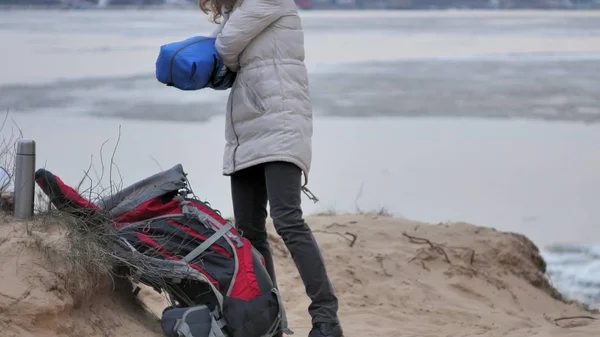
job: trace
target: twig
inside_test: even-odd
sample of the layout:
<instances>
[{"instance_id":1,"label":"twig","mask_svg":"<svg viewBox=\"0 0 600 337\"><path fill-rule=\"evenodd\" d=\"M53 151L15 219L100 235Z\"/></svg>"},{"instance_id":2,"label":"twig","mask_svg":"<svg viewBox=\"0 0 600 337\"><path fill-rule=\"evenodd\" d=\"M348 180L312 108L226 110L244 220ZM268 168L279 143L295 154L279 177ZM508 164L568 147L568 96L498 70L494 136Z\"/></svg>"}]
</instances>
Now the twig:
<instances>
[{"instance_id":1,"label":"twig","mask_svg":"<svg viewBox=\"0 0 600 337\"><path fill-rule=\"evenodd\" d=\"M391 277L394 276L390 274L386 269L383 263L384 257L380 255L378 255L376 256L376 260L380 265L382 270L385 276Z\"/></svg>"},{"instance_id":2,"label":"twig","mask_svg":"<svg viewBox=\"0 0 600 337\"><path fill-rule=\"evenodd\" d=\"M160 170L163 171L163 168L162 167L156 158L151 155L149 157L155 162Z\"/></svg>"},{"instance_id":3,"label":"twig","mask_svg":"<svg viewBox=\"0 0 600 337\"><path fill-rule=\"evenodd\" d=\"M8 108L6 111L6 114L1 126L0 127L0 131L3 130L5 125L6 125L6 121L7 121L10 110Z\"/></svg>"},{"instance_id":4,"label":"twig","mask_svg":"<svg viewBox=\"0 0 600 337\"><path fill-rule=\"evenodd\" d=\"M19 135L20 137L18 138L22 138L23 136L23 132L22 130L14 120L14 119L11 118L11 119L13 122L13 123L19 131Z\"/></svg>"},{"instance_id":5,"label":"twig","mask_svg":"<svg viewBox=\"0 0 600 337\"><path fill-rule=\"evenodd\" d=\"M357 239L357 234L351 233L350 232L346 232L345 234L353 237L353 238L350 243L350 247L353 247Z\"/></svg>"},{"instance_id":6,"label":"twig","mask_svg":"<svg viewBox=\"0 0 600 337\"><path fill-rule=\"evenodd\" d=\"M417 259L421 254L423 252L419 252L419 253L409 260L408 263L410 263Z\"/></svg>"},{"instance_id":7,"label":"twig","mask_svg":"<svg viewBox=\"0 0 600 337\"><path fill-rule=\"evenodd\" d=\"M405 232L403 232L402 235L408 238L412 242L410 243L423 244L429 244L430 247L439 253L443 255L445 260L447 263L451 263L451 262L448 256L445 251L441 246L434 244L429 240L428 239L411 236L409 235Z\"/></svg>"},{"instance_id":8,"label":"twig","mask_svg":"<svg viewBox=\"0 0 600 337\"><path fill-rule=\"evenodd\" d=\"M473 265L475 257L475 250L471 248L467 247L445 246L448 248L453 249L459 249L466 250L470 251L469 264L469 265Z\"/></svg>"},{"instance_id":9,"label":"twig","mask_svg":"<svg viewBox=\"0 0 600 337\"><path fill-rule=\"evenodd\" d=\"M121 127L119 124L119 130L118 134L117 141L113 150L113 151L110 162L109 175L110 194L112 195L113 194L112 177L112 170L114 163L114 159L117 149L118 148L121 136Z\"/></svg>"},{"instance_id":10,"label":"twig","mask_svg":"<svg viewBox=\"0 0 600 337\"><path fill-rule=\"evenodd\" d=\"M90 164L88 167L88 169L83 171L84 172L84 176L82 178L80 182L75 190L79 192L81 187L81 186L85 180L87 178L91 180L90 176L89 178L89 173L93 165L93 155L91 155L90 158Z\"/></svg>"},{"instance_id":11,"label":"twig","mask_svg":"<svg viewBox=\"0 0 600 337\"><path fill-rule=\"evenodd\" d=\"M104 146L108 141L109 140L105 140L100 147L100 157L101 173L99 177L96 171L96 175L98 179L98 183L91 188L92 190L96 190L99 185L100 185L102 180L104 176L104 162L102 153Z\"/></svg>"},{"instance_id":12,"label":"twig","mask_svg":"<svg viewBox=\"0 0 600 337\"><path fill-rule=\"evenodd\" d=\"M0 296L3 296L7 298L11 299L15 301L20 301L20 299L9 295L5 294L1 292L0 291Z\"/></svg>"},{"instance_id":13,"label":"twig","mask_svg":"<svg viewBox=\"0 0 600 337\"><path fill-rule=\"evenodd\" d=\"M475 258L475 250L471 248L467 247L451 246L445 246L438 244L433 244L430 240L409 235L404 232L403 231L402 235L409 238L412 243L423 244L429 244L431 248L432 248L445 257L446 262L451 263L443 247L450 249L457 249L466 250L470 252L469 261L469 265L473 265ZM418 257L418 255L409 261L411 262ZM418 224L415 229L418 228Z\"/></svg>"},{"instance_id":14,"label":"twig","mask_svg":"<svg viewBox=\"0 0 600 337\"><path fill-rule=\"evenodd\" d=\"M567 317L562 317L554 319L555 324L556 323L559 321L573 319L586 319L597 320L598 318L590 316L569 316Z\"/></svg>"},{"instance_id":15,"label":"twig","mask_svg":"<svg viewBox=\"0 0 600 337\"><path fill-rule=\"evenodd\" d=\"M334 223L331 224L325 227L327 229L329 229L336 226L341 227L348 227L348 225L344 224L339 224L334 222Z\"/></svg>"},{"instance_id":16,"label":"twig","mask_svg":"<svg viewBox=\"0 0 600 337\"><path fill-rule=\"evenodd\" d=\"M347 232L344 234L337 232L332 232L324 230L313 230L313 232L323 233L328 234L337 235L349 241L349 246L352 247L353 247L357 239L357 235L353 233ZM352 239L348 238L349 235L350 237L351 235Z\"/></svg>"},{"instance_id":17,"label":"twig","mask_svg":"<svg viewBox=\"0 0 600 337\"><path fill-rule=\"evenodd\" d=\"M360 209L358 205L358 201L362 194L364 185L364 182L362 182L359 188L359 190L355 198L355 207L358 214L362 214L363 213L361 209Z\"/></svg>"}]
</instances>

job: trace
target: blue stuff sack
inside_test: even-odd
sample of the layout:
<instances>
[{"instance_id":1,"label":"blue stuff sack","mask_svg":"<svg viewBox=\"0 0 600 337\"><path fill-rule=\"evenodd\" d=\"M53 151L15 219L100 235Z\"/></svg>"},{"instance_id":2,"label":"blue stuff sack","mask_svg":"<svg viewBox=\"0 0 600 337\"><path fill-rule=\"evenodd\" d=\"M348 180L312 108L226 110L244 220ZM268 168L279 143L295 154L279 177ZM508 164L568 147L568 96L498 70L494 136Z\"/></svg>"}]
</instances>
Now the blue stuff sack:
<instances>
[{"instance_id":1,"label":"blue stuff sack","mask_svg":"<svg viewBox=\"0 0 600 337\"><path fill-rule=\"evenodd\" d=\"M160 47L160 51L156 63L156 77L158 81L168 86L172 86L182 90L197 90L205 88L212 88L216 90L224 90L230 88L236 78L236 73L232 72L224 66L215 48L215 44L216 38L197 36L185 40L164 45Z\"/></svg>"}]
</instances>

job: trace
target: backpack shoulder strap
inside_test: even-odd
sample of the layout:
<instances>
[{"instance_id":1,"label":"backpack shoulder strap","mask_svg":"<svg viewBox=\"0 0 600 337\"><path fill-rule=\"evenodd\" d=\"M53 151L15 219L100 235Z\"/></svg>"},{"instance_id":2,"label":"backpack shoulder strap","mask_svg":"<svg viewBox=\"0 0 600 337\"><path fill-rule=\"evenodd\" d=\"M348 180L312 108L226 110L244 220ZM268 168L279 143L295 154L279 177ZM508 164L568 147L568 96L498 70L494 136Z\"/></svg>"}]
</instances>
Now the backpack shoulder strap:
<instances>
[{"instance_id":1,"label":"backpack shoulder strap","mask_svg":"<svg viewBox=\"0 0 600 337\"><path fill-rule=\"evenodd\" d=\"M220 223L210 216L206 215L198 209L192 206L188 205L192 203L180 195L177 195L172 199L180 202L183 214L196 217L203 223L208 222L217 228L221 229L228 226L228 230L224 235L233 240L238 248L243 247L243 243L240 237L231 232L232 227L229 225L224 225Z\"/></svg>"},{"instance_id":2,"label":"backpack shoulder strap","mask_svg":"<svg viewBox=\"0 0 600 337\"><path fill-rule=\"evenodd\" d=\"M223 226L205 241L192 251L184 257L182 259L183 262L189 263L205 251L211 246L219 239L224 236L230 231L232 227L228 224Z\"/></svg>"}]
</instances>

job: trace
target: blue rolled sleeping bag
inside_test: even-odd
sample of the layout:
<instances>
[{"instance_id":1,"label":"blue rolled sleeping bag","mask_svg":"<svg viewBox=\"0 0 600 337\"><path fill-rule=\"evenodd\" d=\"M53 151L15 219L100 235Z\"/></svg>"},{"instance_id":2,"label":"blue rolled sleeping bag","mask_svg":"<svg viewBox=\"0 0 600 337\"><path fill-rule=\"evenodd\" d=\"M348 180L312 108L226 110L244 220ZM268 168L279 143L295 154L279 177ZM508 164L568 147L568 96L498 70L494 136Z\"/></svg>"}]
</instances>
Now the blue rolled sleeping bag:
<instances>
[{"instance_id":1,"label":"blue rolled sleeping bag","mask_svg":"<svg viewBox=\"0 0 600 337\"><path fill-rule=\"evenodd\" d=\"M235 81L236 73L229 70L222 62L220 57L215 48L215 44L216 38L211 37L195 36L182 41L162 45L156 62L156 77L158 81L168 86L172 86L182 90L199 90L205 88L212 88L216 90L225 90L231 87Z\"/></svg>"}]
</instances>

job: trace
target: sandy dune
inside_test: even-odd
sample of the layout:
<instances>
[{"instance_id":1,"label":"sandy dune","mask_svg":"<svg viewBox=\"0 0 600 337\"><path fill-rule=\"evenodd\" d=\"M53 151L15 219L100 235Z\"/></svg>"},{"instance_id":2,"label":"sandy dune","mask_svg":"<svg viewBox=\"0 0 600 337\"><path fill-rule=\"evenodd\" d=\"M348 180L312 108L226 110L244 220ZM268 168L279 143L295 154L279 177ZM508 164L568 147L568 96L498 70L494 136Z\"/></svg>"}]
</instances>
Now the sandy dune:
<instances>
[{"instance_id":1,"label":"sandy dune","mask_svg":"<svg viewBox=\"0 0 600 337\"><path fill-rule=\"evenodd\" d=\"M526 237L462 223L432 225L405 220L367 215L312 217L308 219L323 250L332 280L340 300L340 314L347 337L388 336L511 336L596 336L600 325L593 318L600 316L585 310L580 304L559 301L559 295L543 277L544 263L535 246ZM133 304L123 290L113 291L108 288L88 293L94 280L73 281L72 275L66 275L59 260L51 258L61 246L61 233L55 229L27 231L27 224L14 222L7 219L0 227L0 335L8 337L51 337L162 336L154 314L162 311L162 296L145 289L140 296L148 306L150 314ZM298 274L281 240L273 234L272 240L279 278L292 328L298 336L306 336L309 330L308 301ZM590 318L560 319L573 316L586 316Z\"/></svg>"},{"instance_id":2,"label":"sandy dune","mask_svg":"<svg viewBox=\"0 0 600 337\"><path fill-rule=\"evenodd\" d=\"M154 317L143 310L128 297L128 289L111 289L111 283L92 278L76 280L65 266L62 252L65 245L64 235L56 228L48 228L44 231L28 230L29 224L0 219L0 337L53 337L57 336L80 337L135 336L143 337L161 336L160 326Z\"/></svg>"}]
</instances>

